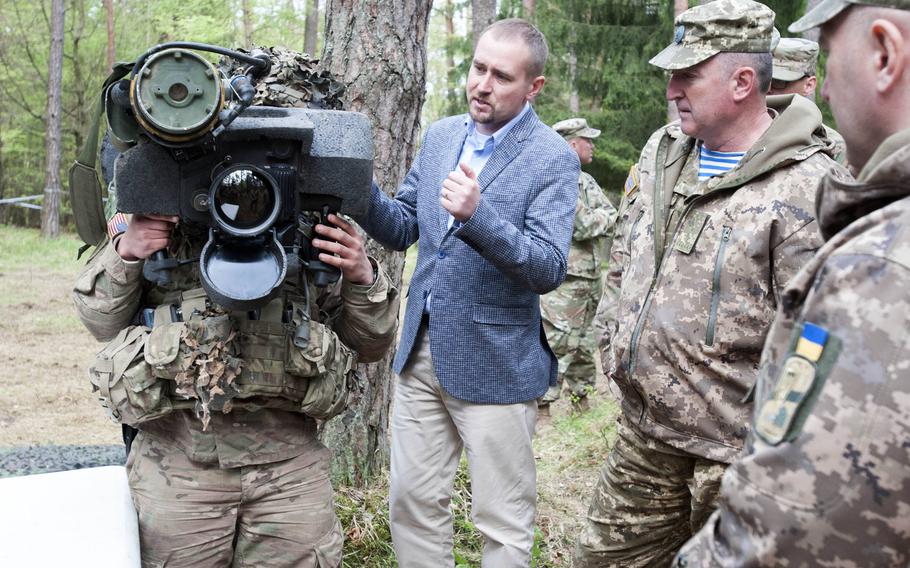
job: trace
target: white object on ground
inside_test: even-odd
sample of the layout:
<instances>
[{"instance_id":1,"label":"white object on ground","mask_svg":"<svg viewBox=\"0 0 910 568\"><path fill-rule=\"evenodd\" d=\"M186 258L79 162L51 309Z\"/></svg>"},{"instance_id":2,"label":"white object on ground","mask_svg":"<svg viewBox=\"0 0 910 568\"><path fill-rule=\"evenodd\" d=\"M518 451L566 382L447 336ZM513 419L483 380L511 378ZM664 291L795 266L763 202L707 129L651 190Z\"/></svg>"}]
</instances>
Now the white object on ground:
<instances>
[{"instance_id":1,"label":"white object on ground","mask_svg":"<svg viewBox=\"0 0 910 568\"><path fill-rule=\"evenodd\" d=\"M131 501L125 468L119 465L0 479L0 567L54 567L131 568L140 566L137 514Z\"/></svg>"}]
</instances>

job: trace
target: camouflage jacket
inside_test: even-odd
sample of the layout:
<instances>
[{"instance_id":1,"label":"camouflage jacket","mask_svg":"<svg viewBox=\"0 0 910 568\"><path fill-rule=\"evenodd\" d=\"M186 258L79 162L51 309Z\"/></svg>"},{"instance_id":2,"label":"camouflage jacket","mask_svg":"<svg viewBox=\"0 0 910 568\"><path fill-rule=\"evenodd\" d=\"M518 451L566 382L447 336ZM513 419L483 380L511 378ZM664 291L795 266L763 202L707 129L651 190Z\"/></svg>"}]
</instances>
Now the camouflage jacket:
<instances>
[{"instance_id":1,"label":"camouflage jacket","mask_svg":"<svg viewBox=\"0 0 910 568\"><path fill-rule=\"evenodd\" d=\"M854 183L836 174L826 176L819 190L818 217L826 242L812 261L790 282L763 353L753 430L743 458L728 469L723 481L718 511L684 548L677 559L677 566L802 566L817 565L849 567L910 566L910 316L910 129L886 139Z\"/></svg>"},{"instance_id":2,"label":"camouflage jacket","mask_svg":"<svg viewBox=\"0 0 910 568\"><path fill-rule=\"evenodd\" d=\"M829 156L831 142L814 134L821 124L821 114L812 103L796 96L769 98L774 121L733 170L698 183L698 143L681 132L677 122L661 129L649 139L638 164L641 189L625 197L622 235L614 241L612 257L617 265L611 279L621 278L615 328L610 339L610 378L627 420L647 434L694 455L729 463L740 452L748 427L750 405L742 401L756 377L761 350L785 283L807 262L821 243L812 209L817 180L836 163Z\"/></svg>"},{"instance_id":3,"label":"camouflage jacket","mask_svg":"<svg viewBox=\"0 0 910 568\"><path fill-rule=\"evenodd\" d=\"M174 441L194 461L219 464L223 468L284 460L304 453L315 441L315 420L301 413L273 408L255 410L235 408L228 413L211 412L211 421L205 431L192 410L178 410L141 425L142 431ZM77 280L73 295L79 317L96 339L106 342L131 323L138 308L159 305L165 293L173 289L186 290L199 287L199 278L195 263L174 269L174 286L168 290L153 286L142 278L142 262L124 262L109 241L96 250ZM360 362L376 361L383 356L394 340L399 300L398 293L383 270L377 266L377 277L372 286L357 286L341 280L333 289L327 288L312 306L313 314L336 332L344 344L357 352ZM193 251L183 251L176 254L178 258L189 257Z\"/></svg>"},{"instance_id":4,"label":"camouflage jacket","mask_svg":"<svg viewBox=\"0 0 910 568\"><path fill-rule=\"evenodd\" d=\"M846 167L847 166L846 145L845 141L841 135L836 130L825 125L823 125L826 135L833 144L832 157L840 164Z\"/></svg>"},{"instance_id":5,"label":"camouflage jacket","mask_svg":"<svg viewBox=\"0 0 910 568\"><path fill-rule=\"evenodd\" d=\"M613 225L617 215L616 210L606 197L594 178L583 171L579 178L579 194L575 214L572 238L568 258L567 275L588 279L599 279L602 270L605 242L612 238Z\"/></svg>"}]
</instances>

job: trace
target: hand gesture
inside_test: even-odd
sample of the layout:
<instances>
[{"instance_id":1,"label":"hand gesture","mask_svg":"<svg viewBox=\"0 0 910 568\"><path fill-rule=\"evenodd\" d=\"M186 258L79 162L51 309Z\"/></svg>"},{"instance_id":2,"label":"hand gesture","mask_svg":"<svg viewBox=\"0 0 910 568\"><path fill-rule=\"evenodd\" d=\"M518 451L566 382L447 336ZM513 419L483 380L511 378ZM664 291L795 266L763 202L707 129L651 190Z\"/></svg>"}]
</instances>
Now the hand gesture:
<instances>
[{"instance_id":1,"label":"hand gesture","mask_svg":"<svg viewBox=\"0 0 910 568\"><path fill-rule=\"evenodd\" d=\"M443 207L459 222L465 222L474 214L480 199L480 193L475 172L465 163L459 164L460 169L450 173L444 182L440 195L440 201Z\"/></svg>"}]
</instances>

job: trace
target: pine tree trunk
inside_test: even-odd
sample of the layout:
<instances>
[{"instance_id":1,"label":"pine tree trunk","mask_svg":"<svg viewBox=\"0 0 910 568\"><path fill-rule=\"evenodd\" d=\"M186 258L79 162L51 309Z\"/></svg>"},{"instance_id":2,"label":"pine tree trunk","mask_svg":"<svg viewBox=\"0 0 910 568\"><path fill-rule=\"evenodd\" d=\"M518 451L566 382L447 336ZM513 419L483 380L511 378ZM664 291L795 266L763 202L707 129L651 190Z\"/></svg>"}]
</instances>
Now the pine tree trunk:
<instances>
[{"instance_id":1,"label":"pine tree trunk","mask_svg":"<svg viewBox=\"0 0 910 568\"><path fill-rule=\"evenodd\" d=\"M456 108L462 99L459 97L455 63L455 41L454 20L455 6L453 0L446 0L444 8L444 13L446 36L445 48L446 60L446 114L455 114L459 111Z\"/></svg>"},{"instance_id":2,"label":"pine tree trunk","mask_svg":"<svg viewBox=\"0 0 910 568\"><path fill-rule=\"evenodd\" d=\"M61 109L62 69L65 11L64 0L51 0L51 35L47 90L46 129L45 141L46 151L45 184L41 221L42 236L56 238L59 234L59 211L61 190L59 172L61 156Z\"/></svg>"},{"instance_id":3,"label":"pine tree trunk","mask_svg":"<svg viewBox=\"0 0 910 568\"><path fill-rule=\"evenodd\" d=\"M115 21L113 0L105 0L103 2L106 15L107 33L107 49L106 53L107 57L107 64L108 70L112 68L115 61L115 30L114 25Z\"/></svg>"},{"instance_id":4,"label":"pine tree trunk","mask_svg":"<svg viewBox=\"0 0 910 568\"><path fill-rule=\"evenodd\" d=\"M523 16L527 21L532 22L534 21L536 14L536 0L522 0L523 10Z\"/></svg>"},{"instance_id":5,"label":"pine tree trunk","mask_svg":"<svg viewBox=\"0 0 910 568\"><path fill-rule=\"evenodd\" d=\"M419 133L419 120L425 93L427 30L432 0L327 0L325 45L321 65L346 86L345 101L347 109L363 112L372 122L374 142L374 178L386 192L393 193L404 178L415 152ZM363 395L343 414L323 425L322 439L334 451L333 478L341 482L362 484L388 463L388 431L392 378L391 366L392 350L379 362L358 367L365 382ZM371 240L368 244L368 252L383 265L399 289L404 261L403 254L385 250Z\"/></svg>"},{"instance_id":6,"label":"pine tree trunk","mask_svg":"<svg viewBox=\"0 0 910 568\"><path fill-rule=\"evenodd\" d=\"M252 8L249 0L242 0L242 19L243 41L244 47L251 48L253 44L252 36L253 32L252 13Z\"/></svg>"},{"instance_id":7,"label":"pine tree trunk","mask_svg":"<svg viewBox=\"0 0 910 568\"><path fill-rule=\"evenodd\" d=\"M316 50L318 30L319 12L319 0L310 0L308 4L305 19L304 48L304 52L311 56L315 56Z\"/></svg>"},{"instance_id":8,"label":"pine tree trunk","mask_svg":"<svg viewBox=\"0 0 910 568\"><path fill-rule=\"evenodd\" d=\"M484 29L495 21L496 17L496 0L471 0L472 12L472 28L473 44L475 48L480 36Z\"/></svg>"},{"instance_id":9,"label":"pine tree trunk","mask_svg":"<svg viewBox=\"0 0 910 568\"><path fill-rule=\"evenodd\" d=\"M577 63L576 49L577 35L574 26L569 31L569 42L567 53L569 72L570 87L569 102L569 109L572 114L576 115L580 112L579 101Z\"/></svg>"}]
</instances>

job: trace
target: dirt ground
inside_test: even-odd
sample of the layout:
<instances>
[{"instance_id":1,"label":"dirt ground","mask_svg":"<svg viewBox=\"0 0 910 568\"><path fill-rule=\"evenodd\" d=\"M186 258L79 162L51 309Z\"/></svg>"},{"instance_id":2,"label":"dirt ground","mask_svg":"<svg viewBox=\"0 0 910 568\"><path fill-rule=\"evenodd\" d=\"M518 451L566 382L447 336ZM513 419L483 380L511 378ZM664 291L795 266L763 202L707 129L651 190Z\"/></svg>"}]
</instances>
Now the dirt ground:
<instances>
[{"instance_id":1,"label":"dirt ground","mask_svg":"<svg viewBox=\"0 0 910 568\"><path fill-rule=\"evenodd\" d=\"M76 240L59 255L63 260L48 263L43 257L21 262L5 262L3 249L11 235L0 232L0 361L6 362L0 380L0 447L52 444L120 444L120 427L109 421L91 392L86 370L93 354L101 347L82 326L77 317L70 298L70 290L83 261L75 261ZM552 419L539 422L536 442L539 499L538 524L547 548L551 567L566 566L609 443L612 439L617 410L607 391L604 378L600 376L591 410L580 417L573 414L565 397L552 406ZM413 258L409 258L406 277L413 268Z\"/></svg>"},{"instance_id":2,"label":"dirt ground","mask_svg":"<svg viewBox=\"0 0 910 568\"><path fill-rule=\"evenodd\" d=\"M0 446L19 446L37 444L102 444L119 443L121 428L107 419L98 403L92 396L86 370L91 356L101 347L80 324L69 296L80 264L73 260L70 267L47 269L36 262L34 266L5 267L0 274L0 359L4 364L0 382Z\"/></svg>"}]
</instances>

